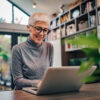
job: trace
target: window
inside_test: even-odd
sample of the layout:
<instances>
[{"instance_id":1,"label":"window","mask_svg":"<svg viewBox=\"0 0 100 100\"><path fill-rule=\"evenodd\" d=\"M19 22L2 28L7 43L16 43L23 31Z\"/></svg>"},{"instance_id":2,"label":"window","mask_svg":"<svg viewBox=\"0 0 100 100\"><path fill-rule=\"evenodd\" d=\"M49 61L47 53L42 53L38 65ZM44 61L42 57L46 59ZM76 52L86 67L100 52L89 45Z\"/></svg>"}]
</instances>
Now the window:
<instances>
[{"instance_id":1,"label":"window","mask_svg":"<svg viewBox=\"0 0 100 100\"><path fill-rule=\"evenodd\" d=\"M0 0L0 23L11 23L12 21L12 6L8 1L4 0Z\"/></svg>"},{"instance_id":2,"label":"window","mask_svg":"<svg viewBox=\"0 0 100 100\"><path fill-rule=\"evenodd\" d=\"M18 9L19 8L14 7L14 23L17 24L22 24L27 25L28 23L29 16L28 16Z\"/></svg>"},{"instance_id":3,"label":"window","mask_svg":"<svg viewBox=\"0 0 100 100\"><path fill-rule=\"evenodd\" d=\"M20 35L19 37L18 35L18 44L26 41L28 37L29 36L24 36Z\"/></svg>"},{"instance_id":4,"label":"window","mask_svg":"<svg viewBox=\"0 0 100 100\"><path fill-rule=\"evenodd\" d=\"M16 24L20 24L27 25L28 23L29 16L24 13L16 7L14 5L14 12L13 12L12 11L12 5L14 4L12 4L6 0L0 0L0 23L12 23L13 22L12 19L13 21L12 14L12 13L14 13L14 23Z\"/></svg>"},{"instance_id":5,"label":"window","mask_svg":"<svg viewBox=\"0 0 100 100\"><path fill-rule=\"evenodd\" d=\"M11 74L10 70L11 62L11 35L0 35L0 90L8 90L12 88L10 88L11 86Z\"/></svg>"}]
</instances>

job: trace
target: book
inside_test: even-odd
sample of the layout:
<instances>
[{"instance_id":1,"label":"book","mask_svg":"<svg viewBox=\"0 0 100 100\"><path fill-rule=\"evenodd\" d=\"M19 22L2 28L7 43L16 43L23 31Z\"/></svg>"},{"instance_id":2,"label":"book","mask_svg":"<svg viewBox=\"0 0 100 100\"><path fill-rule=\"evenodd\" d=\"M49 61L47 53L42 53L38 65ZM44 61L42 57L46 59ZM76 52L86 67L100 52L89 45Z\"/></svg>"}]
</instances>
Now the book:
<instances>
[{"instance_id":1,"label":"book","mask_svg":"<svg viewBox=\"0 0 100 100\"><path fill-rule=\"evenodd\" d=\"M64 37L65 35L65 27L64 26L60 28L60 37Z\"/></svg>"},{"instance_id":2,"label":"book","mask_svg":"<svg viewBox=\"0 0 100 100\"><path fill-rule=\"evenodd\" d=\"M60 24L60 20L58 19L56 19L56 26L59 26Z\"/></svg>"},{"instance_id":3,"label":"book","mask_svg":"<svg viewBox=\"0 0 100 100\"><path fill-rule=\"evenodd\" d=\"M88 12L92 10L92 3L91 2L87 2L87 8Z\"/></svg>"},{"instance_id":4,"label":"book","mask_svg":"<svg viewBox=\"0 0 100 100\"><path fill-rule=\"evenodd\" d=\"M58 39L62 38L60 36L60 29L59 27L56 31L57 35L57 39Z\"/></svg>"}]
</instances>

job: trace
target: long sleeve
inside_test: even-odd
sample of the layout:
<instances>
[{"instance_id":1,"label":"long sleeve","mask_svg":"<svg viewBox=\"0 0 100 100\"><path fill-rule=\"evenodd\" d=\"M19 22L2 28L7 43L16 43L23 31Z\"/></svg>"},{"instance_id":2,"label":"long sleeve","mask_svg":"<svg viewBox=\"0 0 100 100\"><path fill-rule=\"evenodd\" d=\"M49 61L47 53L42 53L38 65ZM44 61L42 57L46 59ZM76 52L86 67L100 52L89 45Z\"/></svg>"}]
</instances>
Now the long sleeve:
<instances>
[{"instance_id":1,"label":"long sleeve","mask_svg":"<svg viewBox=\"0 0 100 100\"><path fill-rule=\"evenodd\" d=\"M16 89L21 89L22 87L33 86L37 86L37 83L41 80L37 80L33 79L35 80L26 79L23 77L22 66L23 61L22 60L20 50L21 49L17 48L17 46L13 48L12 51L12 74L14 83L16 87Z\"/></svg>"},{"instance_id":2,"label":"long sleeve","mask_svg":"<svg viewBox=\"0 0 100 100\"><path fill-rule=\"evenodd\" d=\"M45 72L49 66L52 66L53 62L53 45L49 43L43 42L41 43L43 44L37 44L33 42L29 37L27 40L27 41L17 45L13 47L12 52L12 73L14 84L16 88L16 89L20 89L24 87L34 86L38 86L37 85L41 79L42 79Z\"/></svg>"}]
</instances>

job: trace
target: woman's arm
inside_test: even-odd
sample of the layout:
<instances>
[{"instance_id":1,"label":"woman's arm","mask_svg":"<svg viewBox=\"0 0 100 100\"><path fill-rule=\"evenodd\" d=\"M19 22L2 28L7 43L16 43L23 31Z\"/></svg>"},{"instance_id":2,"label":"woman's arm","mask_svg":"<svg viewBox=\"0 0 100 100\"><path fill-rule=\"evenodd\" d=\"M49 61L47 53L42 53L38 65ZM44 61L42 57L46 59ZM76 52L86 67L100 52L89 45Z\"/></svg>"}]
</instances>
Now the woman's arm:
<instances>
[{"instance_id":1,"label":"woman's arm","mask_svg":"<svg viewBox=\"0 0 100 100\"><path fill-rule=\"evenodd\" d=\"M12 52L12 70L11 68L12 72L13 79L16 89L22 89L24 87L35 86L36 87L40 80L32 80L26 79L23 77L22 66L22 61L21 54L20 50L18 46L14 46L16 47L13 47Z\"/></svg>"},{"instance_id":2,"label":"woman's arm","mask_svg":"<svg viewBox=\"0 0 100 100\"><path fill-rule=\"evenodd\" d=\"M16 80L15 80L14 84L15 82L15 86L16 88L14 89L22 89L24 87L38 87L38 82L39 84L40 80L31 80L23 78L20 78Z\"/></svg>"}]
</instances>

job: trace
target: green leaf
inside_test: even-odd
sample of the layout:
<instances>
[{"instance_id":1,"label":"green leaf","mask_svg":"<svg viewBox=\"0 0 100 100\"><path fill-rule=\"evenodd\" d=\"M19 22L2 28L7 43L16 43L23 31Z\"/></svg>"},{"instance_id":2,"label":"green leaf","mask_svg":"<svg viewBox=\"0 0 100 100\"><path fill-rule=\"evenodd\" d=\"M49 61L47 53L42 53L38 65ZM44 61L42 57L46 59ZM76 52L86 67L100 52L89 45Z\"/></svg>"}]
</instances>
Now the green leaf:
<instances>
[{"instance_id":1,"label":"green leaf","mask_svg":"<svg viewBox=\"0 0 100 100\"><path fill-rule=\"evenodd\" d=\"M70 43L74 45L79 45L77 46L82 47L86 46L84 47L95 48L100 48L100 41L95 34L90 34L92 35L84 36L86 35L81 35L76 38L72 39L69 40L65 39L65 43Z\"/></svg>"},{"instance_id":2,"label":"green leaf","mask_svg":"<svg viewBox=\"0 0 100 100\"><path fill-rule=\"evenodd\" d=\"M5 53L1 52L3 53L0 53L0 56L4 59L2 60L8 61L8 57Z\"/></svg>"},{"instance_id":3,"label":"green leaf","mask_svg":"<svg viewBox=\"0 0 100 100\"><path fill-rule=\"evenodd\" d=\"M100 80L100 77L89 75L91 76L87 76L82 79L82 82L85 83L89 83L94 82L98 80Z\"/></svg>"},{"instance_id":4,"label":"green leaf","mask_svg":"<svg viewBox=\"0 0 100 100\"><path fill-rule=\"evenodd\" d=\"M79 74L81 74L81 73L86 71L90 69L94 64L95 63L93 59L92 58L87 61L83 62L82 62L79 70Z\"/></svg>"},{"instance_id":5,"label":"green leaf","mask_svg":"<svg viewBox=\"0 0 100 100\"><path fill-rule=\"evenodd\" d=\"M81 49L86 53L86 55L94 60L95 64L100 64L100 54L98 50L99 49L91 48L85 48Z\"/></svg>"}]
</instances>

